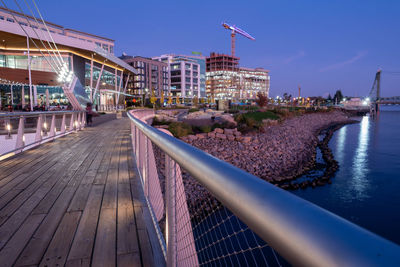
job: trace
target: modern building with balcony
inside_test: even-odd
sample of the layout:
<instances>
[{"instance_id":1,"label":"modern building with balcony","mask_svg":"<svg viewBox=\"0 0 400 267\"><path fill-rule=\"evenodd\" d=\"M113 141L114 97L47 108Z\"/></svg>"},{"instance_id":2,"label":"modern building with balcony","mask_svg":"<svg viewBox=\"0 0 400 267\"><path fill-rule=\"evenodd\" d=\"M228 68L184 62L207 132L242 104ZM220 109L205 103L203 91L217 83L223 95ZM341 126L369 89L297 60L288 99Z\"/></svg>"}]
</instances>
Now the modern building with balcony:
<instances>
[{"instance_id":1,"label":"modern building with balcony","mask_svg":"<svg viewBox=\"0 0 400 267\"><path fill-rule=\"evenodd\" d=\"M239 58L223 54L211 53L209 57L206 58L206 87L207 97L212 100L233 100L237 101L242 100L251 100L256 98L259 91L267 96L269 95L270 81L269 71L261 68L254 69L250 68L239 67Z\"/></svg>"},{"instance_id":2,"label":"modern building with balcony","mask_svg":"<svg viewBox=\"0 0 400 267\"><path fill-rule=\"evenodd\" d=\"M135 98L140 99L143 97L148 98L152 96L153 89L155 97L160 98L163 93L165 99L167 99L169 93L170 81L169 77L168 64L163 62L144 57L138 56L133 57L131 56L124 55L119 57L128 64L136 69L138 73L134 75L129 79L128 84L128 93L134 96L127 99Z\"/></svg>"},{"instance_id":3,"label":"modern building with balcony","mask_svg":"<svg viewBox=\"0 0 400 267\"><path fill-rule=\"evenodd\" d=\"M170 81L170 92L174 98L178 97L182 99L183 103L184 101L190 102L192 98L196 96L197 98L205 97L205 62L201 56L190 56L180 55L169 54L165 55L162 55L158 57L153 57L154 60L156 60L167 63L169 67Z\"/></svg>"},{"instance_id":4,"label":"modern building with balcony","mask_svg":"<svg viewBox=\"0 0 400 267\"><path fill-rule=\"evenodd\" d=\"M134 68L114 56L114 40L99 36L70 29L8 9L0 8L0 109L5 109L6 106L12 105L16 108L26 106L32 109L36 106L47 106L70 105L75 109L83 109L87 103L93 103L100 110L113 110L119 105L123 104L127 86L126 80L137 72ZM68 80L61 78L67 73L71 75Z\"/></svg>"}]
</instances>

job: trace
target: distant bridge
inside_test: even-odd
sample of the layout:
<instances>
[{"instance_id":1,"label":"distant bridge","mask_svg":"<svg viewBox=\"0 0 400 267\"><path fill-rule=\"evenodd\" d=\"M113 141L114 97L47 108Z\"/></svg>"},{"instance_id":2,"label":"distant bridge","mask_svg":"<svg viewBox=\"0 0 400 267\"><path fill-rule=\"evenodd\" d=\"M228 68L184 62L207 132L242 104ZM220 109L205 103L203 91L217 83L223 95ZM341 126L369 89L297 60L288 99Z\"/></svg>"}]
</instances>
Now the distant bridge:
<instances>
[{"instance_id":1,"label":"distant bridge","mask_svg":"<svg viewBox=\"0 0 400 267\"><path fill-rule=\"evenodd\" d=\"M400 96L396 96L392 97L383 97L379 98L377 102L380 104L387 104L400 105Z\"/></svg>"},{"instance_id":2,"label":"distant bridge","mask_svg":"<svg viewBox=\"0 0 400 267\"><path fill-rule=\"evenodd\" d=\"M381 81L381 77L382 71L378 70L375 76L375 78L371 89L369 94L369 98L371 102L370 107L371 112L374 112L379 111L379 106L382 105L400 105L400 96L386 97L381 97L381 86L380 88ZM390 73L394 73L392 72L387 72Z\"/></svg>"}]
</instances>

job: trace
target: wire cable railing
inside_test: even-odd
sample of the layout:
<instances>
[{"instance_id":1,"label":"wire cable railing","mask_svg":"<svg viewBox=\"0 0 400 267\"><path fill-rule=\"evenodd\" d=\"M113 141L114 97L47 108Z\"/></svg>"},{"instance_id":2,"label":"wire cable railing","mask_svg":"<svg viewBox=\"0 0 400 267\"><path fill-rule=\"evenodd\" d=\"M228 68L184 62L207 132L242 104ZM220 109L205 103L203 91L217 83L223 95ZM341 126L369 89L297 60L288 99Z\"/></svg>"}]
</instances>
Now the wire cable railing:
<instances>
[{"instance_id":1,"label":"wire cable railing","mask_svg":"<svg viewBox=\"0 0 400 267\"><path fill-rule=\"evenodd\" d=\"M164 132L150 126L145 122L154 116L153 110L137 110L128 112L131 123L132 143L136 160L149 209L153 212L153 218L166 259L167 266L286 266L290 264L304 266L400 266L400 247L344 219L294 195L185 143ZM150 169L157 168L156 172Z\"/></svg>"}]
</instances>

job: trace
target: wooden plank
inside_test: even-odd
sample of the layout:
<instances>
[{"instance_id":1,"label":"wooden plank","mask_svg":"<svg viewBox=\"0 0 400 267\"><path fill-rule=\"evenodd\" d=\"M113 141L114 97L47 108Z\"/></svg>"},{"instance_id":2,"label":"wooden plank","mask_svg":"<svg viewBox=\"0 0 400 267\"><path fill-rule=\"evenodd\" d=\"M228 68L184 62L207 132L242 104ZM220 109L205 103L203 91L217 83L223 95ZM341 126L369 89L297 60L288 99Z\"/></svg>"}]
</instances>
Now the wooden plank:
<instances>
[{"instance_id":1,"label":"wooden plank","mask_svg":"<svg viewBox=\"0 0 400 267\"><path fill-rule=\"evenodd\" d=\"M72 163L67 170L60 182L56 184L56 185L51 191L39 204L33 211L34 214L44 213L48 213L49 209L50 209L54 202L68 184L70 184L73 179L75 181L80 178L82 174L86 171L85 164L91 158L88 158L89 154L90 154L91 150L86 150L86 153L79 154ZM78 173L78 168L80 170ZM79 151L76 152L79 153Z\"/></svg>"},{"instance_id":2,"label":"wooden plank","mask_svg":"<svg viewBox=\"0 0 400 267\"><path fill-rule=\"evenodd\" d=\"M142 266L140 258L140 254L138 252L136 253L122 254L117 256L117 266L120 267L137 267Z\"/></svg>"},{"instance_id":3,"label":"wooden plank","mask_svg":"<svg viewBox=\"0 0 400 267\"><path fill-rule=\"evenodd\" d=\"M0 248L2 248L8 240L23 222L33 209L46 194L51 188L45 187L41 187L33 194L28 190L18 196L18 201L15 201L16 207L12 205L9 205L5 208L1 210L1 215L0 220L5 222L0 228ZM42 183L41 179L49 179L55 171L52 171L37 180L39 185ZM51 182L55 183L57 179L53 179ZM25 192L29 197L30 198L25 197ZM8 215L14 212L11 216Z\"/></svg>"},{"instance_id":4,"label":"wooden plank","mask_svg":"<svg viewBox=\"0 0 400 267\"><path fill-rule=\"evenodd\" d=\"M40 256L37 256L43 254L54 233L59 222L63 214L66 210L74 194L80 181L81 174L85 172L95 156L95 153L89 153L92 151L88 151L87 155L75 174L69 182L63 191L60 196L54 204L51 209L44 221L35 234L33 239L29 242L26 248L25 248L17 262L17 264L21 265L32 264L38 264L40 260Z\"/></svg>"},{"instance_id":5,"label":"wooden plank","mask_svg":"<svg viewBox=\"0 0 400 267\"><path fill-rule=\"evenodd\" d=\"M69 212L65 214L48 248L47 249L39 266L62 266L65 264L70 246L72 242L79 220L81 216L81 212L79 211L77 212Z\"/></svg>"},{"instance_id":6,"label":"wooden plank","mask_svg":"<svg viewBox=\"0 0 400 267\"><path fill-rule=\"evenodd\" d=\"M95 238L100 210L104 187L103 185L93 185L85 208L84 210L74 239L68 257L68 262L73 262L79 259L89 259L89 264L92 253Z\"/></svg>"},{"instance_id":7,"label":"wooden plank","mask_svg":"<svg viewBox=\"0 0 400 267\"><path fill-rule=\"evenodd\" d=\"M0 168L2 169L0 182L0 186L6 183L9 180L5 180L2 178L9 178L8 176L12 175L14 177L26 173L26 170L30 171L32 167L34 170L36 165L46 159L51 158L56 154L60 152L69 152L73 149L84 143L89 136L73 142L72 138L70 143L66 149L61 147L60 144L62 144L61 140L57 138L57 141L52 142L48 142L37 147L36 148L19 153L16 157L18 160L17 164L13 164L5 166L2 166L9 160L0 161Z\"/></svg>"},{"instance_id":8,"label":"wooden plank","mask_svg":"<svg viewBox=\"0 0 400 267\"><path fill-rule=\"evenodd\" d=\"M14 235L4 248L0 252L0 267L12 266L16 259L23 249L25 245L31 237L43 219L45 215L33 215L28 217L24 223Z\"/></svg>"},{"instance_id":9,"label":"wooden plank","mask_svg":"<svg viewBox=\"0 0 400 267\"><path fill-rule=\"evenodd\" d=\"M138 241L136 226L134 214L134 209L132 203L130 204L124 204L118 205L118 216L117 231L118 235L117 252L119 254L124 254L134 252L139 252Z\"/></svg>"},{"instance_id":10,"label":"wooden plank","mask_svg":"<svg viewBox=\"0 0 400 267\"><path fill-rule=\"evenodd\" d=\"M97 231L94 249L92 261L92 266L98 266L111 267L116 265L116 209L110 208L101 209L101 212Z\"/></svg>"},{"instance_id":11,"label":"wooden plank","mask_svg":"<svg viewBox=\"0 0 400 267\"><path fill-rule=\"evenodd\" d=\"M67 187L62 193L53 206L50 211L37 230L17 260L16 266L33 265L39 264L42 257L62 217L63 216L71 198L74 192L74 188L69 188Z\"/></svg>"},{"instance_id":12,"label":"wooden plank","mask_svg":"<svg viewBox=\"0 0 400 267\"><path fill-rule=\"evenodd\" d=\"M102 209L116 209L117 205L117 193L118 173L118 169L110 169L108 172L106 186L105 184L105 189L103 198Z\"/></svg>"},{"instance_id":13,"label":"wooden plank","mask_svg":"<svg viewBox=\"0 0 400 267\"><path fill-rule=\"evenodd\" d=\"M7 204L12 198L16 196L26 188L31 187L37 186L38 179L42 174L46 175L50 170L54 170L54 164L58 165L61 169L66 164L62 162L58 162L59 159L63 158L66 160L71 157L71 154L65 155L60 153L61 154L55 157L55 161L43 162L43 165L38 170L31 173L16 178L1 189L0 190L1 193L8 192L0 197L0 209Z\"/></svg>"},{"instance_id":14,"label":"wooden plank","mask_svg":"<svg viewBox=\"0 0 400 267\"><path fill-rule=\"evenodd\" d=\"M138 234L140 247L141 257L143 265L144 266L155 266L153 259L153 254L149 240L149 238L147 234L147 230L143 229L138 229Z\"/></svg>"},{"instance_id":15,"label":"wooden plank","mask_svg":"<svg viewBox=\"0 0 400 267\"><path fill-rule=\"evenodd\" d=\"M90 264L90 259L88 258L84 259L82 259L68 260L65 266L68 267L88 267L92 266Z\"/></svg>"}]
</instances>

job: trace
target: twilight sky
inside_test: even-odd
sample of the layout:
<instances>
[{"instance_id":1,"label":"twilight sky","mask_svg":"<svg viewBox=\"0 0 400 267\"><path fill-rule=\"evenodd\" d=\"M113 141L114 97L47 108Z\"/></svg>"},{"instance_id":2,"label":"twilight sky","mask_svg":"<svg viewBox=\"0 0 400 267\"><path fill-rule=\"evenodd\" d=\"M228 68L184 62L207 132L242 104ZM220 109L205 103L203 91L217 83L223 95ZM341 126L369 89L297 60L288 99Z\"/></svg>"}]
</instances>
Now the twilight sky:
<instances>
[{"instance_id":1,"label":"twilight sky","mask_svg":"<svg viewBox=\"0 0 400 267\"><path fill-rule=\"evenodd\" d=\"M302 88L302 95L308 96L334 94L336 89L341 89L344 95L362 96L367 95L372 85L376 70L382 68L382 95L387 96L400 96L400 75L385 74L385 70L400 72L400 0L306 0L296 1L282 0L278 1L208 0L199 1L149 0L141 1L113 0L36 0L42 13L47 20L63 26L115 39L117 57L123 52L132 55L138 55L150 57L166 53L189 54L193 51L201 51L205 56L211 52L230 53L230 33L220 25L224 20L245 30L255 37L255 42L238 35L236 45L236 55L241 58L240 65L246 67L262 67L270 70L271 80L271 97L287 92L296 96L298 83ZM8 5L17 10L10 0Z\"/></svg>"}]
</instances>

